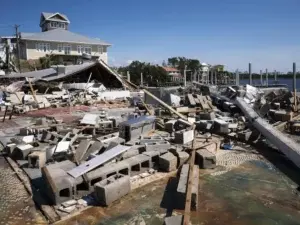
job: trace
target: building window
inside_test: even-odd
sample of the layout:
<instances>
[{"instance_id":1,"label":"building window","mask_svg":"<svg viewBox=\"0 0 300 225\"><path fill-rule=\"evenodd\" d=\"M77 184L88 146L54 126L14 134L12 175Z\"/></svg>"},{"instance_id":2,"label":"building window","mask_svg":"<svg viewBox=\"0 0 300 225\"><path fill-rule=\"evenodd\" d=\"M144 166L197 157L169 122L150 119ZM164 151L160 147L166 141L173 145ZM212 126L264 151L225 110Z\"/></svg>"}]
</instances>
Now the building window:
<instances>
[{"instance_id":1,"label":"building window","mask_svg":"<svg viewBox=\"0 0 300 225\"><path fill-rule=\"evenodd\" d=\"M67 56L68 55L71 53L71 46L69 45L64 45L64 52Z\"/></svg>"},{"instance_id":2,"label":"building window","mask_svg":"<svg viewBox=\"0 0 300 225\"><path fill-rule=\"evenodd\" d=\"M58 44L58 52L62 52L63 50L63 45L62 44Z\"/></svg>"},{"instance_id":3,"label":"building window","mask_svg":"<svg viewBox=\"0 0 300 225\"><path fill-rule=\"evenodd\" d=\"M83 46L79 45L77 47L77 52L81 54L85 51L84 50Z\"/></svg>"},{"instance_id":4,"label":"building window","mask_svg":"<svg viewBox=\"0 0 300 225\"><path fill-rule=\"evenodd\" d=\"M102 54L103 52L103 46L98 46L98 53Z\"/></svg>"},{"instance_id":5,"label":"building window","mask_svg":"<svg viewBox=\"0 0 300 225\"><path fill-rule=\"evenodd\" d=\"M84 52L88 54L91 54L91 47L86 46L85 48L84 46Z\"/></svg>"},{"instance_id":6,"label":"building window","mask_svg":"<svg viewBox=\"0 0 300 225\"><path fill-rule=\"evenodd\" d=\"M48 43L37 43L36 46L36 50L40 52L50 52L50 44Z\"/></svg>"},{"instance_id":7,"label":"building window","mask_svg":"<svg viewBox=\"0 0 300 225\"><path fill-rule=\"evenodd\" d=\"M51 22L50 25L52 28L56 28L57 26L57 22Z\"/></svg>"},{"instance_id":8,"label":"building window","mask_svg":"<svg viewBox=\"0 0 300 225\"><path fill-rule=\"evenodd\" d=\"M61 28L65 28L65 24L63 23L59 23L59 27Z\"/></svg>"}]
</instances>

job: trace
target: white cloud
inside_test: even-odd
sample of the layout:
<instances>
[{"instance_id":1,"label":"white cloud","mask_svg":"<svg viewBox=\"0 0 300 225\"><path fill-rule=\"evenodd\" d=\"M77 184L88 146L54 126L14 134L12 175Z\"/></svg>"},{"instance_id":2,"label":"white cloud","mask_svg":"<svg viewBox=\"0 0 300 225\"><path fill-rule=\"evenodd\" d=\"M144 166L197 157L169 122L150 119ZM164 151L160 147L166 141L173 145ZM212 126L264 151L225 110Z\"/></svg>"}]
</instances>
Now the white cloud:
<instances>
[{"instance_id":1,"label":"white cloud","mask_svg":"<svg viewBox=\"0 0 300 225\"><path fill-rule=\"evenodd\" d=\"M132 63L134 61L132 60L126 60L126 62L128 65Z\"/></svg>"}]
</instances>

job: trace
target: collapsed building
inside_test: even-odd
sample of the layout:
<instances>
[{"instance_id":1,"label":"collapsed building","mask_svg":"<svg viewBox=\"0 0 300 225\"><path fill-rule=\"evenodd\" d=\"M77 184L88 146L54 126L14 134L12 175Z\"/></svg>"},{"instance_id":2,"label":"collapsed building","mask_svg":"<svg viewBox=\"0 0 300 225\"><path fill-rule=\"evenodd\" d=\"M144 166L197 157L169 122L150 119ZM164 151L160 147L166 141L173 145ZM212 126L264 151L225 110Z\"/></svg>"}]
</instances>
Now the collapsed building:
<instances>
[{"instance_id":1,"label":"collapsed building","mask_svg":"<svg viewBox=\"0 0 300 225\"><path fill-rule=\"evenodd\" d=\"M2 90L8 95L3 99L5 108L4 121L8 105L12 107L12 116L31 115L29 111L52 107L59 108L64 107L72 110L72 106L85 104L97 108L92 111L81 113L79 117L71 123L53 118L49 114L41 116L29 127L22 127L16 137L5 139L5 152L8 157L14 159L47 201L49 206L60 219L89 205L108 206L129 193L142 182L146 183L158 174L168 176L178 170L177 175L178 182L176 190L178 209L186 209L184 202L190 199L190 210L194 211L198 210L199 169L213 170L218 167L218 153L223 150L230 150L234 147L231 140L251 143L263 138L270 139L276 137L275 145L297 165L298 161L298 147L288 139L283 140L272 125L278 120L282 122L289 120L294 110L292 94L286 90L279 89L265 92L261 89L248 85L244 87L236 86L223 87L218 90L214 87L195 83L193 87L185 88L179 87L168 90L137 90L101 61L72 66L57 66L46 70L0 77L0 81L3 85L10 84L14 81L13 85L7 86ZM165 217L165 223L180 221L187 217L177 216L175 218ZM138 95L142 104L138 105L131 100ZM145 102L150 101L147 107L143 101L146 94ZM117 105L116 110L111 109L113 105Z\"/></svg>"}]
</instances>

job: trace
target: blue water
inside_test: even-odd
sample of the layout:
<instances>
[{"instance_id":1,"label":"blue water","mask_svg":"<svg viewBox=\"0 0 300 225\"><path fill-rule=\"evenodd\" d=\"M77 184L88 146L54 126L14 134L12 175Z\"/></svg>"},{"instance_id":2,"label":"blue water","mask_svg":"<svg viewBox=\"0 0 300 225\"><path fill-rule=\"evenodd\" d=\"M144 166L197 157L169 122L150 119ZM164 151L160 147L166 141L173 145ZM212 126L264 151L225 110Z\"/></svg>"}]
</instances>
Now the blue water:
<instances>
[{"instance_id":1,"label":"blue water","mask_svg":"<svg viewBox=\"0 0 300 225\"><path fill-rule=\"evenodd\" d=\"M292 78L284 79L280 78L278 79L277 80L277 84L286 84L289 88L291 91L293 87L293 80ZM253 85L260 85L261 83L260 84L260 79L253 79L252 81ZM276 84L275 80L273 79L275 78L270 78L269 77L268 82L269 85ZM249 79L241 79L240 82L240 84L249 84ZM296 86L299 91L300 89L300 79L297 79L297 81ZM264 82L266 82L265 78L263 81Z\"/></svg>"}]
</instances>

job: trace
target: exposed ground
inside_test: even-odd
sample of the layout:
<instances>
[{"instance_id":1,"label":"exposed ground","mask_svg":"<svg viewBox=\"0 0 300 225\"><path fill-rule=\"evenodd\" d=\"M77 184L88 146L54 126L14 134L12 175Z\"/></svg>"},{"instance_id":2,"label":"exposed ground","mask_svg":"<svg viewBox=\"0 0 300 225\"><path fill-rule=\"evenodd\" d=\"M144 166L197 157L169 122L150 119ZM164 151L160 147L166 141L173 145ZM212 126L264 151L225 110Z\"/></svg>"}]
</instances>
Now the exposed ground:
<instances>
[{"instance_id":1,"label":"exposed ground","mask_svg":"<svg viewBox=\"0 0 300 225\"><path fill-rule=\"evenodd\" d=\"M241 151L229 151L220 153L221 159L218 169L207 171L201 170L199 193L199 208L197 212L193 212L191 217L193 224L210 225L226 224L243 225L254 225L258 224L271 225L291 225L300 224L300 199L296 190L298 185L276 169L273 165L253 150L247 149L253 153L248 154ZM172 197L176 187L176 183L173 178L166 178L137 189L131 193L107 208L100 208L94 207L89 209L68 220L57 223L60 225L83 224L93 224L118 225L131 224L129 225L141 224L154 225L163 223L163 219L167 213L179 214L183 212L171 208L176 204L176 200ZM294 172L292 167L290 172Z\"/></svg>"},{"instance_id":2,"label":"exposed ground","mask_svg":"<svg viewBox=\"0 0 300 225\"><path fill-rule=\"evenodd\" d=\"M1 217L0 224L13 224L20 225L43 224L47 224L47 223L40 211L36 209L35 205L32 199L21 182L10 167L4 158L0 156L0 219Z\"/></svg>"}]
</instances>

